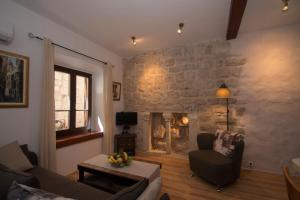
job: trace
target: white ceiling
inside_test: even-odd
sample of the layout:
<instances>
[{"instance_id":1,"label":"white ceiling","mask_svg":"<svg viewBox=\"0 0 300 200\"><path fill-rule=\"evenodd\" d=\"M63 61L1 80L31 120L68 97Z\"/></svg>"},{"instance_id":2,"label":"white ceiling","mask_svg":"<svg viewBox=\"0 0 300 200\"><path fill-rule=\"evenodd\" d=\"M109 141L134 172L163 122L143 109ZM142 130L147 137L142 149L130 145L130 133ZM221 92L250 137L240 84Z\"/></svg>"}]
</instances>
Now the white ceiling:
<instances>
[{"instance_id":1,"label":"white ceiling","mask_svg":"<svg viewBox=\"0 0 300 200\"><path fill-rule=\"evenodd\" d=\"M291 24L300 23L300 0L289 0L289 10L286 12L282 12L281 7L282 9L282 0L248 0L248 1L243 18L240 29L240 33L243 33L256 31L276 27Z\"/></svg>"},{"instance_id":2,"label":"white ceiling","mask_svg":"<svg viewBox=\"0 0 300 200\"><path fill-rule=\"evenodd\" d=\"M230 5L230 0L13 0L16 2L52 20L69 28L87 38L109 49L122 57L129 56L148 50L159 49L184 44L194 43L213 38L225 38L228 20ZM300 23L300 0L291 0L290 5L290 10L285 13L281 13L281 0L248 0L248 2L242 23L240 32L249 32L287 24ZM185 22L183 35L178 35L176 32L179 22ZM133 46L130 42L130 36L136 36L138 39L138 46Z\"/></svg>"}]
</instances>

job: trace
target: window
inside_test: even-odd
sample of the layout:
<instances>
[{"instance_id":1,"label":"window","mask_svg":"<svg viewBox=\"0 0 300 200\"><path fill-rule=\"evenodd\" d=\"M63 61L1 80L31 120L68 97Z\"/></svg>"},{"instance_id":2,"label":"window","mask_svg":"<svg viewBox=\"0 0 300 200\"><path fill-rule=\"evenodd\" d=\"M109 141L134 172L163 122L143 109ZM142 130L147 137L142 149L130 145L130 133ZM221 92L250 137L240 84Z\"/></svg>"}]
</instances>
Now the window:
<instances>
[{"instance_id":1,"label":"window","mask_svg":"<svg viewBox=\"0 0 300 200\"><path fill-rule=\"evenodd\" d=\"M86 132L90 129L89 124L91 116L91 96L92 75L87 73L59 66L55 66L55 85L54 89L55 103L55 125L56 129L57 137L64 136L71 134L81 133Z\"/></svg>"}]
</instances>

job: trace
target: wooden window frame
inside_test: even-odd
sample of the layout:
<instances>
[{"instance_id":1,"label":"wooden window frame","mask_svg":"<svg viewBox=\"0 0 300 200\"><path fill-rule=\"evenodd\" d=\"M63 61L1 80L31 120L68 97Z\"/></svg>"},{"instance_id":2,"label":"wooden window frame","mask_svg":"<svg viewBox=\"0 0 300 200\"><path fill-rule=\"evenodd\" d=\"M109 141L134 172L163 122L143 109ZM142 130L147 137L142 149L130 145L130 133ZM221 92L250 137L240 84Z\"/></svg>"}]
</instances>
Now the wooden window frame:
<instances>
[{"instance_id":1,"label":"wooden window frame","mask_svg":"<svg viewBox=\"0 0 300 200\"><path fill-rule=\"evenodd\" d=\"M91 122L92 101L92 74L64 67L55 64L54 69L55 71L67 73L70 75L70 106L69 125L69 129L56 131L56 138L60 138L68 136L91 132L91 130L89 126ZM82 76L88 78L88 122L86 127L84 127L76 128L76 77L77 75Z\"/></svg>"}]
</instances>

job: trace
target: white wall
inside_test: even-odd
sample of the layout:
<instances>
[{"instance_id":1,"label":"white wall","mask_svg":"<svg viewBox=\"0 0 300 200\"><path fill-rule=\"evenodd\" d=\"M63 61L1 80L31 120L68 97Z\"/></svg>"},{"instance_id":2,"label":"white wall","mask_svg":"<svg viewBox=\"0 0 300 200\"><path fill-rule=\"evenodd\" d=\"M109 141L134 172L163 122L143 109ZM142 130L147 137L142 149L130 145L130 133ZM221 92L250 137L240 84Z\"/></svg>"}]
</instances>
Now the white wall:
<instances>
[{"instance_id":1,"label":"white wall","mask_svg":"<svg viewBox=\"0 0 300 200\"><path fill-rule=\"evenodd\" d=\"M14 25L15 31L15 40L8 46L0 44L0 49L24 55L30 57L29 80L29 108L18 108L0 109L0 146L17 139L21 143L28 143L31 150L38 151L38 136L40 120L41 88L41 77L43 61L43 49L41 41L28 38L27 33L31 32L41 36L49 37L55 42L97 58L111 63L115 66L113 69L113 81L122 82L122 72L123 70L122 61L120 57L96 44L69 30L17 4L8 0L0 0L0 24L2 21ZM89 142L83 143L72 147L68 147L58 150L58 165L66 173L64 165L68 162L63 163L61 158L65 156L68 151L73 150L70 159L74 159L72 163L79 162L84 158L91 156L100 151L101 140L97 140L97 144L91 146L92 152L87 149ZM114 103L114 111L119 111L123 110L123 99ZM83 151L81 150L81 156L77 157L77 152L80 149L86 149ZM118 132L117 127L114 127L114 133Z\"/></svg>"},{"instance_id":2,"label":"white wall","mask_svg":"<svg viewBox=\"0 0 300 200\"><path fill-rule=\"evenodd\" d=\"M247 62L243 67L240 83L240 88L239 101L244 104L246 110L241 120L245 130L246 135L246 146L244 156L244 163L246 166L248 161L253 161L255 169L267 171L280 172L283 164L288 164L292 157L300 157L300 71L300 24L297 24L268 30L241 35L236 40L232 40L232 53L240 55L246 58Z\"/></svg>"},{"instance_id":3,"label":"white wall","mask_svg":"<svg viewBox=\"0 0 300 200\"><path fill-rule=\"evenodd\" d=\"M77 170L77 164L82 161L86 160L92 157L98 155L101 150L101 144L96 140L92 140L78 144L72 145L66 148L61 148L57 150L57 173L64 175L67 175ZM72 155L74 156L69 156Z\"/></svg>"}]
</instances>

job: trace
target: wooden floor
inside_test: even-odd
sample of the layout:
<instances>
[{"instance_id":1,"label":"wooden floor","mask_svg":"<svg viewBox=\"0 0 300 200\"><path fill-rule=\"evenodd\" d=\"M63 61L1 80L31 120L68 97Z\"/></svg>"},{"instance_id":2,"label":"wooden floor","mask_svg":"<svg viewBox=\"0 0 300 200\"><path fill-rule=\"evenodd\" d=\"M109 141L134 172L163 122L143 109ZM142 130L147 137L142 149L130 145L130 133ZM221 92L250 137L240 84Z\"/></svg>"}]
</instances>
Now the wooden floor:
<instances>
[{"instance_id":1,"label":"wooden floor","mask_svg":"<svg viewBox=\"0 0 300 200\"><path fill-rule=\"evenodd\" d=\"M161 193L168 193L172 200L288 200L284 180L282 176L274 174L249 170L243 170L241 174L241 178L234 184L228 187L224 188L221 192L217 192L215 186L209 184L197 177L191 177L190 174L191 174L188 163L188 160L181 158L176 158L164 155L164 156L140 154L138 156L151 160L158 161L162 163L161 175L163 180ZM75 178L73 173L72 178L73 180Z\"/></svg>"},{"instance_id":2,"label":"wooden floor","mask_svg":"<svg viewBox=\"0 0 300 200\"><path fill-rule=\"evenodd\" d=\"M215 186L209 184L197 177L190 177L191 172L188 164L188 160L180 158L176 158L169 156L160 156L138 155L141 156L147 157L147 159L159 161L162 163L161 175L163 179L162 189L161 193L165 192L169 194L172 200L288 200L283 177L279 175L249 170L243 170L241 174L241 178L234 184L228 187L224 188L221 192L217 192Z\"/></svg>"}]
</instances>

